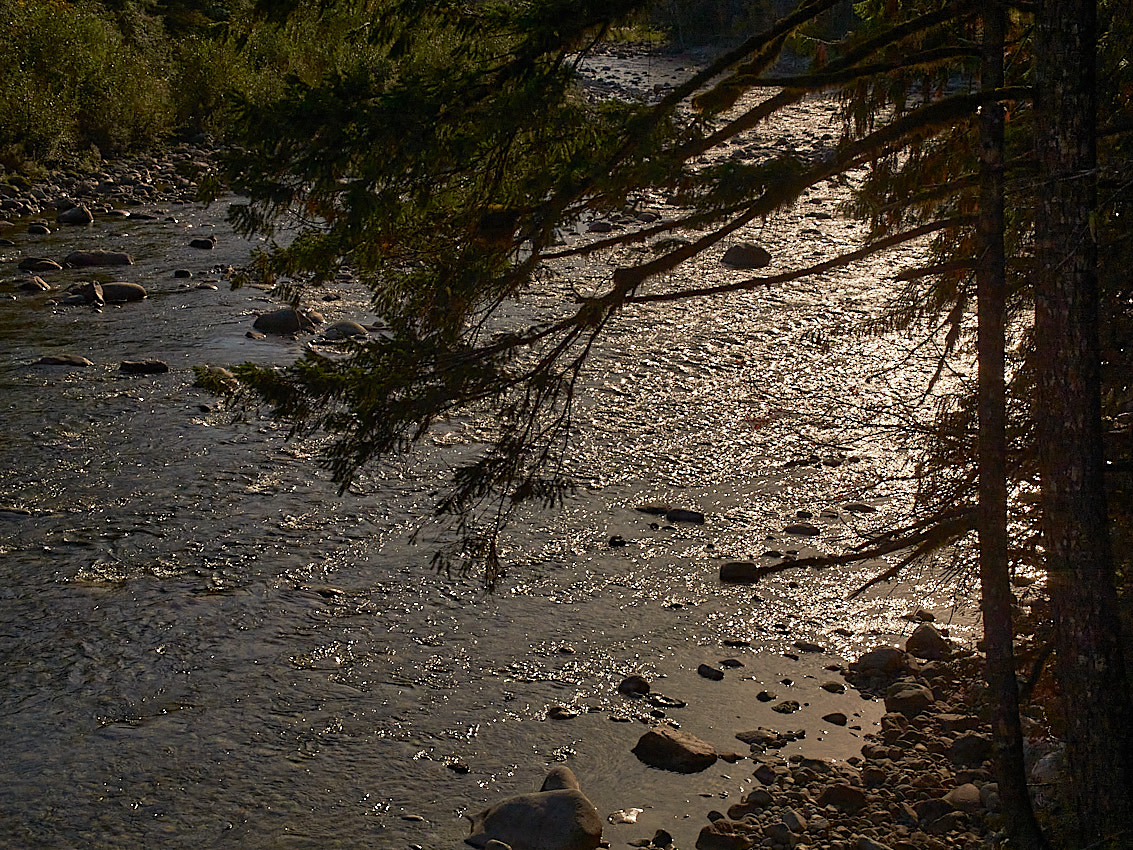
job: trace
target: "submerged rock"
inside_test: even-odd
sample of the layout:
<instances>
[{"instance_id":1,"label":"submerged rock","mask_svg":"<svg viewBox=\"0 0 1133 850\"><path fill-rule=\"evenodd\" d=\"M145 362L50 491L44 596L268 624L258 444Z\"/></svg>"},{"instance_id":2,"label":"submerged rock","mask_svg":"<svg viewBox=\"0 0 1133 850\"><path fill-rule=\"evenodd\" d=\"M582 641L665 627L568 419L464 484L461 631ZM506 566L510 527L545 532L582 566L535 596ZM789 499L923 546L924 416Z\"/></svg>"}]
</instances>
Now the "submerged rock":
<instances>
[{"instance_id":1,"label":"submerged rock","mask_svg":"<svg viewBox=\"0 0 1133 850\"><path fill-rule=\"evenodd\" d=\"M107 303L124 303L141 301L147 297L147 291L140 284L125 282L102 283L103 300Z\"/></svg>"},{"instance_id":2,"label":"submerged rock","mask_svg":"<svg viewBox=\"0 0 1133 850\"><path fill-rule=\"evenodd\" d=\"M56 219L57 223L66 224L86 225L93 222L94 216L86 206L78 205L70 208L58 215Z\"/></svg>"},{"instance_id":3,"label":"submerged rock","mask_svg":"<svg viewBox=\"0 0 1133 850\"><path fill-rule=\"evenodd\" d=\"M82 356L71 354L61 354L57 355L47 355L40 358L30 365L37 366L55 366L78 367L86 367L94 365L92 361Z\"/></svg>"}]
</instances>

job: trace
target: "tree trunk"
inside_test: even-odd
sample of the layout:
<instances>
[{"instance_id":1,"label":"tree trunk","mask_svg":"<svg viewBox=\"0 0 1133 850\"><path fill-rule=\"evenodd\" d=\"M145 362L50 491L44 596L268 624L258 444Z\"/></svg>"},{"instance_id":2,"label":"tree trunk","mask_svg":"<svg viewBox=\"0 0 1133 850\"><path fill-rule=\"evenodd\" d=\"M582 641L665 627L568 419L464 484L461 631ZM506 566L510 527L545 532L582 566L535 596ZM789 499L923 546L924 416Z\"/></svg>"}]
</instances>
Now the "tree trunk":
<instances>
[{"instance_id":1,"label":"tree trunk","mask_svg":"<svg viewBox=\"0 0 1133 850\"><path fill-rule=\"evenodd\" d=\"M1133 845L1133 716L1121 646L1113 564L1109 543L1100 406L1096 249L1091 226L1096 203L1095 3L1090 0L1040 0L1036 16L1035 73L1036 154L1039 171L1035 235L1035 328L1038 377L1037 419L1045 540L1055 634L1056 670L1065 706L1070 784L1076 806L1079 847L1126 847Z\"/></svg>"},{"instance_id":2,"label":"tree trunk","mask_svg":"<svg viewBox=\"0 0 1133 850\"><path fill-rule=\"evenodd\" d=\"M989 102L982 107L980 126L980 198L978 231L980 255L977 270L978 336L977 344L979 425L978 438L979 502L978 520L980 577L987 679L994 702L993 739L1000 794L1008 832L1021 849L1032 850L1046 846L1036 821L1026 781L1013 646L1012 596L1009 572L1007 524L1007 461L1005 368L1007 290L1004 239L1004 110L999 102ZM983 19L981 87L986 92L1003 87L1004 72L1005 9L998 0L988 0Z\"/></svg>"}]
</instances>

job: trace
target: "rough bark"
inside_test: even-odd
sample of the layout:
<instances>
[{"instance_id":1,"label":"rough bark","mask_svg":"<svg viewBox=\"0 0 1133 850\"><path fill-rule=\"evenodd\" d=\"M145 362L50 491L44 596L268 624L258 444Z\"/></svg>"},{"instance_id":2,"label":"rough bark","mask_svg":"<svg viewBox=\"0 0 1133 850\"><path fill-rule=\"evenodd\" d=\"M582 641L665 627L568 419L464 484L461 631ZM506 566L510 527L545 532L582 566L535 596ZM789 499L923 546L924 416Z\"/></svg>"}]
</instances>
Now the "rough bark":
<instances>
[{"instance_id":1,"label":"rough bark","mask_svg":"<svg viewBox=\"0 0 1133 850\"><path fill-rule=\"evenodd\" d=\"M1113 562L1109 544L1100 404L1097 252L1090 225L1096 205L1095 3L1087 0L1040 0L1036 15L1035 73L1036 155L1040 174L1035 234L1036 363L1038 371L1037 421L1046 549L1056 646L1056 670L1065 705L1070 791L1075 799L1079 847L1128 847L1133 845L1133 786L1130 755L1133 751L1133 718L1120 639Z\"/></svg>"},{"instance_id":2,"label":"rough bark","mask_svg":"<svg viewBox=\"0 0 1133 850\"><path fill-rule=\"evenodd\" d=\"M1021 849L1032 850L1046 846L1035 818L1026 781L1014 654L1013 597L1010 584L1007 523L1007 457L1005 368L1007 283L1004 238L1004 108L998 101L984 104L980 120L980 202L978 227L980 254L977 266L978 340L978 438L979 505L978 510L979 557L987 680L994 700L993 737L1000 794L1008 832ZM996 0L989 0L983 15L983 39L981 65L981 87L985 92L1002 88L1004 77L1005 8Z\"/></svg>"}]
</instances>

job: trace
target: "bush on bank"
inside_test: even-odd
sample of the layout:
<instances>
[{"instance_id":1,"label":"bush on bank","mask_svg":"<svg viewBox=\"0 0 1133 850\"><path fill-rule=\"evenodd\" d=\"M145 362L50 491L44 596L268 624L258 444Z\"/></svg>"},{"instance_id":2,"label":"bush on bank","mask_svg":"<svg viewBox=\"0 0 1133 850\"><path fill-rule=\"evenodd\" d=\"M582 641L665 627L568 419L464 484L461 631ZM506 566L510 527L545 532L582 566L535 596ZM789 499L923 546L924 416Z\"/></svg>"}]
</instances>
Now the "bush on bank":
<instances>
[{"instance_id":1,"label":"bush on bank","mask_svg":"<svg viewBox=\"0 0 1133 850\"><path fill-rule=\"evenodd\" d=\"M152 0L0 0L0 113L0 169L19 172L43 166L88 161L159 146L172 139L205 133L223 138L233 130L239 103L268 104L281 95L289 76L311 83L349 62L367 61L370 53L361 28L344 12L321 17L314 9L280 24L255 15L252 0L207 4Z\"/></svg>"}]
</instances>

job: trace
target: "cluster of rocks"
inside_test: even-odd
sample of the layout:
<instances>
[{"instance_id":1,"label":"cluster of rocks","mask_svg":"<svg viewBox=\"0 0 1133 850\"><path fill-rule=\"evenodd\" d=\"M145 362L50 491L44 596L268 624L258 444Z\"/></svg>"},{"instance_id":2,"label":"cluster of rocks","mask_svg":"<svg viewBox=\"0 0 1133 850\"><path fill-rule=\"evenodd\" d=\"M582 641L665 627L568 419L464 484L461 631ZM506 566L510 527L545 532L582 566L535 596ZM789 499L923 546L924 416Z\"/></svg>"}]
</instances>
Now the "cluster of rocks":
<instances>
[{"instance_id":1,"label":"cluster of rocks","mask_svg":"<svg viewBox=\"0 0 1133 850\"><path fill-rule=\"evenodd\" d=\"M863 692L884 698L886 710L879 733L866 735L861 756L839 763L793 755L786 759L774 752L785 742L769 729L737 734L737 738L750 743L758 787L725 812L712 812L696 843L697 850L726 850L823 848L830 850L972 850L992 845L992 834L998 825L999 797L989 761L992 747L989 727L971 709L974 685L980 678L982 659L971 653L957 652L931 624L921 624L903 649L879 646L848 666L845 677ZM654 840L638 846L669 846Z\"/></svg>"},{"instance_id":2,"label":"cluster of rocks","mask_svg":"<svg viewBox=\"0 0 1133 850\"><path fill-rule=\"evenodd\" d=\"M104 163L94 170L62 169L47 170L34 184L20 174L0 178L0 217L11 219L48 215L54 220L71 209L86 208L90 215L114 215L114 210L145 204L191 202L197 195L201 179L215 173L212 147L183 143L167 151ZM74 217L57 223L90 223Z\"/></svg>"}]
</instances>

